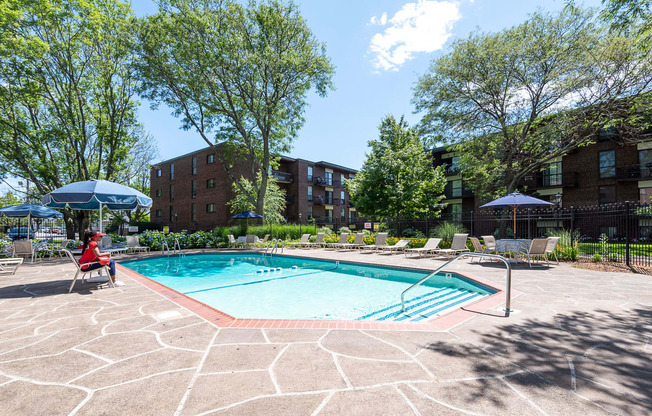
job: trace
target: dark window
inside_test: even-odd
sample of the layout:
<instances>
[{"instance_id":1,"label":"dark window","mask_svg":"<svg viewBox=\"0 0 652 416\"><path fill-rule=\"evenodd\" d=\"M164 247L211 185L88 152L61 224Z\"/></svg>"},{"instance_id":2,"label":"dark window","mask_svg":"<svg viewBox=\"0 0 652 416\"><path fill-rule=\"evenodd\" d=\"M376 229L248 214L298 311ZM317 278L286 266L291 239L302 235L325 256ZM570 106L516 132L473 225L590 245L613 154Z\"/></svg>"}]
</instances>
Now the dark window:
<instances>
[{"instance_id":1,"label":"dark window","mask_svg":"<svg viewBox=\"0 0 652 416\"><path fill-rule=\"evenodd\" d=\"M313 199L312 186L308 186L308 201L312 201Z\"/></svg>"},{"instance_id":2,"label":"dark window","mask_svg":"<svg viewBox=\"0 0 652 416\"><path fill-rule=\"evenodd\" d=\"M542 173L542 187L558 186L562 185L562 169L561 162L552 162L544 165L544 169Z\"/></svg>"},{"instance_id":3,"label":"dark window","mask_svg":"<svg viewBox=\"0 0 652 416\"><path fill-rule=\"evenodd\" d=\"M213 203L206 205L206 212L211 213L217 212L216 211L216 205Z\"/></svg>"},{"instance_id":4,"label":"dark window","mask_svg":"<svg viewBox=\"0 0 652 416\"><path fill-rule=\"evenodd\" d=\"M331 205L333 204L333 192L331 191L325 191L325 202L323 203ZM331 217L332 219L332 214Z\"/></svg>"},{"instance_id":5,"label":"dark window","mask_svg":"<svg viewBox=\"0 0 652 416\"><path fill-rule=\"evenodd\" d=\"M613 186L599 186L599 204L613 203L617 202L616 201L616 187L612 185Z\"/></svg>"},{"instance_id":6,"label":"dark window","mask_svg":"<svg viewBox=\"0 0 652 416\"><path fill-rule=\"evenodd\" d=\"M173 206L170 206L169 209L169 220L171 223L174 219L174 213Z\"/></svg>"},{"instance_id":7,"label":"dark window","mask_svg":"<svg viewBox=\"0 0 652 416\"><path fill-rule=\"evenodd\" d=\"M451 196L454 197L461 197L462 195L462 180L454 180L452 181L451 182Z\"/></svg>"},{"instance_id":8,"label":"dark window","mask_svg":"<svg viewBox=\"0 0 652 416\"><path fill-rule=\"evenodd\" d=\"M325 184L328 185L332 186L333 184L333 173L331 172L325 172L324 176L325 178Z\"/></svg>"},{"instance_id":9,"label":"dark window","mask_svg":"<svg viewBox=\"0 0 652 416\"><path fill-rule=\"evenodd\" d=\"M192 157L192 175L196 175L197 171L197 159L196 157Z\"/></svg>"},{"instance_id":10,"label":"dark window","mask_svg":"<svg viewBox=\"0 0 652 416\"><path fill-rule=\"evenodd\" d=\"M332 209L328 209L327 211L326 209L326 218L329 223L332 223L333 217L333 211Z\"/></svg>"},{"instance_id":11,"label":"dark window","mask_svg":"<svg viewBox=\"0 0 652 416\"><path fill-rule=\"evenodd\" d=\"M158 218L162 217L162 209L157 209L156 212L156 217L160 217Z\"/></svg>"},{"instance_id":12,"label":"dark window","mask_svg":"<svg viewBox=\"0 0 652 416\"><path fill-rule=\"evenodd\" d=\"M308 219L309 219L313 217L313 213L312 206L308 206L307 215Z\"/></svg>"},{"instance_id":13,"label":"dark window","mask_svg":"<svg viewBox=\"0 0 652 416\"><path fill-rule=\"evenodd\" d=\"M162 171L161 169L157 169L156 172L156 177L162 177Z\"/></svg>"},{"instance_id":14,"label":"dark window","mask_svg":"<svg viewBox=\"0 0 652 416\"><path fill-rule=\"evenodd\" d=\"M341 204L344 204L345 202L345 191L341 191L340 193L341 199L340 197L341 201Z\"/></svg>"},{"instance_id":15,"label":"dark window","mask_svg":"<svg viewBox=\"0 0 652 416\"><path fill-rule=\"evenodd\" d=\"M601 178L610 178L615 177L616 167L615 169L616 159L615 150L608 150L599 152L599 173Z\"/></svg>"},{"instance_id":16,"label":"dark window","mask_svg":"<svg viewBox=\"0 0 652 416\"><path fill-rule=\"evenodd\" d=\"M192 198L196 198L197 194L197 189L196 180L192 180L191 189L191 196Z\"/></svg>"},{"instance_id":17,"label":"dark window","mask_svg":"<svg viewBox=\"0 0 652 416\"><path fill-rule=\"evenodd\" d=\"M341 208L341 220L342 222L345 221L346 217L345 214L346 216L345 212L345 208Z\"/></svg>"},{"instance_id":18,"label":"dark window","mask_svg":"<svg viewBox=\"0 0 652 416\"><path fill-rule=\"evenodd\" d=\"M639 164L639 168L641 173L641 177L648 178L652 177L652 149L648 149L644 150L639 150L638 154Z\"/></svg>"},{"instance_id":19,"label":"dark window","mask_svg":"<svg viewBox=\"0 0 652 416\"><path fill-rule=\"evenodd\" d=\"M216 184L216 180L214 179L208 179L206 183L206 187L209 188L215 188Z\"/></svg>"},{"instance_id":20,"label":"dark window","mask_svg":"<svg viewBox=\"0 0 652 416\"><path fill-rule=\"evenodd\" d=\"M214 163L215 159L215 155L213 154L209 154L208 156L207 154L206 162L207 164Z\"/></svg>"},{"instance_id":21,"label":"dark window","mask_svg":"<svg viewBox=\"0 0 652 416\"><path fill-rule=\"evenodd\" d=\"M191 205L191 221L195 222L197 220L196 215L196 205L197 204L193 203Z\"/></svg>"},{"instance_id":22,"label":"dark window","mask_svg":"<svg viewBox=\"0 0 652 416\"><path fill-rule=\"evenodd\" d=\"M614 127L609 127L607 128L603 128L599 130L599 141L603 141L610 140L614 139L618 137L618 133L616 128Z\"/></svg>"},{"instance_id":23,"label":"dark window","mask_svg":"<svg viewBox=\"0 0 652 416\"><path fill-rule=\"evenodd\" d=\"M156 192L156 197L161 197L162 195L162 191L161 189L157 189Z\"/></svg>"},{"instance_id":24,"label":"dark window","mask_svg":"<svg viewBox=\"0 0 652 416\"><path fill-rule=\"evenodd\" d=\"M174 201L174 186L170 184L169 189L170 202Z\"/></svg>"},{"instance_id":25,"label":"dark window","mask_svg":"<svg viewBox=\"0 0 652 416\"><path fill-rule=\"evenodd\" d=\"M170 180L174 180L174 164L172 164L174 163L170 164Z\"/></svg>"}]
</instances>

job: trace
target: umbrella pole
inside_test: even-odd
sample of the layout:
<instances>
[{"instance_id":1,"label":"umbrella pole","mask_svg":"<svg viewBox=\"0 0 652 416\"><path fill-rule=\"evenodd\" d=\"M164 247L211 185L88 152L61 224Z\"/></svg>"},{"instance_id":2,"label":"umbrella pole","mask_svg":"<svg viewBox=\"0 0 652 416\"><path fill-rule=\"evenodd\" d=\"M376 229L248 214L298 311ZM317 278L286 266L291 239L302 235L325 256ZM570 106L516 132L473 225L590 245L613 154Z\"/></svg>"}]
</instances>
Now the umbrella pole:
<instances>
[{"instance_id":1,"label":"umbrella pole","mask_svg":"<svg viewBox=\"0 0 652 416\"><path fill-rule=\"evenodd\" d=\"M31 212L28 212L27 221L27 240L30 240L31 226ZM20 231L19 233L20 236ZM19 229L20 230L20 226Z\"/></svg>"},{"instance_id":2,"label":"umbrella pole","mask_svg":"<svg viewBox=\"0 0 652 416\"><path fill-rule=\"evenodd\" d=\"M102 230L102 204L100 201L99 206L99 231L100 233L104 232Z\"/></svg>"},{"instance_id":3,"label":"umbrella pole","mask_svg":"<svg viewBox=\"0 0 652 416\"><path fill-rule=\"evenodd\" d=\"M517 237L516 232L516 206L514 206L513 209L513 229L514 239L518 238Z\"/></svg>"}]
</instances>

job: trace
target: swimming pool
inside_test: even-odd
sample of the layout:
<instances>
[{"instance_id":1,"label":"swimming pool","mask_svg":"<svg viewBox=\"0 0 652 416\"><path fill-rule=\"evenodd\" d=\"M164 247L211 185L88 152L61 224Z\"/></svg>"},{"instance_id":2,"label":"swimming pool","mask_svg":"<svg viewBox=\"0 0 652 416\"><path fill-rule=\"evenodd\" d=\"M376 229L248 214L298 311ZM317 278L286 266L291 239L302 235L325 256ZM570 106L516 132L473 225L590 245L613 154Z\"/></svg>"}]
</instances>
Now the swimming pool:
<instances>
[{"instance_id":1,"label":"swimming pool","mask_svg":"<svg viewBox=\"0 0 652 416\"><path fill-rule=\"evenodd\" d=\"M410 292L406 300L406 314L401 313L400 293L411 285L426 276L429 272L421 270L312 259L282 255L266 256L259 253L214 253L152 258L125 262L121 264L153 280L234 317L266 319L318 319L396 321L421 321L438 316L496 293L495 289L453 273L438 274Z\"/></svg>"}]
</instances>

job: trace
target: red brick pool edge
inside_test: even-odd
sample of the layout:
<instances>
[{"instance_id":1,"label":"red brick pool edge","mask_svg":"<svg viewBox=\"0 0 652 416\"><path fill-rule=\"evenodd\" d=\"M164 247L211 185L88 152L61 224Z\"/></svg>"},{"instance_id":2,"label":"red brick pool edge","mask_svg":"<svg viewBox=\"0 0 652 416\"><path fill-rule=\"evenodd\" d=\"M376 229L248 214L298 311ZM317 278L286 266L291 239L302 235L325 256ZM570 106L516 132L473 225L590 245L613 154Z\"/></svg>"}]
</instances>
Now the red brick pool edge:
<instances>
[{"instance_id":1,"label":"red brick pool edge","mask_svg":"<svg viewBox=\"0 0 652 416\"><path fill-rule=\"evenodd\" d=\"M144 276L124 266L117 264L119 271L157 293L185 308L216 326L220 328L288 329L336 329L369 330L434 331L445 331L463 322L500 305L505 302L505 288L489 280L463 275L468 279L472 280L498 290L497 293L455 310L442 316L430 319L424 322L353 321L345 320L290 320L268 319L246 319L236 318L207 305ZM512 289L512 298L516 298L521 293Z\"/></svg>"}]
</instances>

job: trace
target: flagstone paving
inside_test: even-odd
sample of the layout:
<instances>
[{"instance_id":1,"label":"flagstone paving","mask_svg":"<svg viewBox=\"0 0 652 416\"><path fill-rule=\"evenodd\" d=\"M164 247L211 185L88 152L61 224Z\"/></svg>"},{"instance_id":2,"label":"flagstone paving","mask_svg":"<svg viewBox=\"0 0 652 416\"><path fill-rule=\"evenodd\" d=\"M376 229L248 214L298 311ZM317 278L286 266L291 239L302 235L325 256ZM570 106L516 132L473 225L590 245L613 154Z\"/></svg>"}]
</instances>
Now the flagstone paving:
<instances>
[{"instance_id":1,"label":"flagstone paving","mask_svg":"<svg viewBox=\"0 0 652 416\"><path fill-rule=\"evenodd\" d=\"M113 289L78 283L73 293L66 293L75 270L71 264L62 259L23 265L15 275L0 275L0 415L274 415L565 415L652 414L652 280L650 276L582 270L563 264L540 269L518 266L513 273L513 312L506 318L500 306L484 311L474 311L471 318L445 331L338 330L332 329L255 329L219 328L125 275L121 275L127 286ZM401 255L365 254L353 251L287 250L286 254L434 269L444 260L408 259ZM495 263L459 261L449 269L504 284L504 269Z\"/></svg>"}]
</instances>

